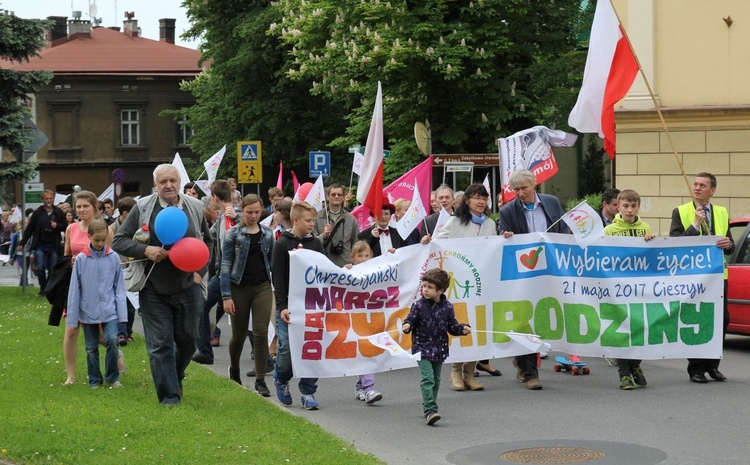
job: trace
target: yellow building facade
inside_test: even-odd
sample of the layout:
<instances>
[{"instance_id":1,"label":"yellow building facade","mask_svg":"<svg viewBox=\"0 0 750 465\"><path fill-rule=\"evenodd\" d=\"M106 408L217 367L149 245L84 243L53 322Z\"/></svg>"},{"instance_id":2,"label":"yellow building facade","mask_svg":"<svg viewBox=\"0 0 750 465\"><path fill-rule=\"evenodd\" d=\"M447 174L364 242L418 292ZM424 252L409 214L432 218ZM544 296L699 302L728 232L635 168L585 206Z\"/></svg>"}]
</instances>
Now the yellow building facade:
<instances>
[{"instance_id":1,"label":"yellow building facade","mask_svg":"<svg viewBox=\"0 0 750 465\"><path fill-rule=\"evenodd\" d=\"M731 217L750 216L750 3L746 0L725 0L718 2L699 0L614 0L613 4L629 37L661 111L674 144L673 150L642 75L638 75L628 95L616 111L617 153L615 169L616 186L620 189L635 189L642 197L641 215L660 236L668 235L672 210L676 206L689 201L693 179L697 172L706 171L717 175L717 193L712 202L728 207ZM684 168L688 181L682 176L679 162Z\"/></svg>"}]
</instances>

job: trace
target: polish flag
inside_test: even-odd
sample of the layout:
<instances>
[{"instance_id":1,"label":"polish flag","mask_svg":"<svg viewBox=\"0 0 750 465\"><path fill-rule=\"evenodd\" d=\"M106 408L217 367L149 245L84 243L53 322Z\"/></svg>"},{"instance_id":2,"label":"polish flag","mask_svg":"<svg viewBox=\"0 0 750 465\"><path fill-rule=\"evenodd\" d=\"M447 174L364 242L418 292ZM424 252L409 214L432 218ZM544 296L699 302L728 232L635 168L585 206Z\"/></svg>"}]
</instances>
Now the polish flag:
<instances>
[{"instance_id":1,"label":"polish flag","mask_svg":"<svg viewBox=\"0 0 750 465\"><path fill-rule=\"evenodd\" d=\"M615 134L614 105L627 94L639 70L638 62L626 38L610 0L598 0L590 36L589 49L581 89L576 103L569 116L568 124L582 133L598 133L604 140L604 148L612 160L615 156Z\"/></svg>"},{"instance_id":2,"label":"polish flag","mask_svg":"<svg viewBox=\"0 0 750 465\"><path fill-rule=\"evenodd\" d=\"M383 149L384 145L383 134L382 89L379 81L374 109L367 141L359 184L357 191L357 201L366 206L374 213L376 218L380 217L382 208L383 188L383 170L384 162Z\"/></svg>"}]
</instances>

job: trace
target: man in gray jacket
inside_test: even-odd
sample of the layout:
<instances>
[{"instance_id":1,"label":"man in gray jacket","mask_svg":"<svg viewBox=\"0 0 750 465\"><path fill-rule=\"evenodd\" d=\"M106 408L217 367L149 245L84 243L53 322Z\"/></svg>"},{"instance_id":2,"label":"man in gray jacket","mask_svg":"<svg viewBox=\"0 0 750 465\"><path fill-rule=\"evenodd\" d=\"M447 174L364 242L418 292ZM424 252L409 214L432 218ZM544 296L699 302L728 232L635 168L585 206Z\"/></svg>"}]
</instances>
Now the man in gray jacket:
<instances>
[{"instance_id":1,"label":"man in gray jacket","mask_svg":"<svg viewBox=\"0 0 750 465\"><path fill-rule=\"evenodd\" d=\"M536 181L535 175L527 170L518 170L512 174L509 180L509 185L516 195L515 199L503 206L500 211L500 215L497 221L497 233L501 235L505 232L511 232L515 234L525 234L533 232L538 232L542 233L546 231L558 233L569 233L569 229L563 221L559 221L564 212L559 201L555 196L535 192ZM533 353L514 357L513 362L517 369L517 379L525 384L528 390L539 390L543 388L537 369L537 353Z\"/></svg>"},{"instance_id":2,"label":"man in gray jacket","mask_svg":"<svg viewBox=\"0 0 750 465\"><path fill-rule=\"evenodd\" d=\"M112 248L123 256L149 260L145 270L148 277L139 295L140 306L151 371L159 402L166 406L180 404L182 400L182 381L195 349L200 317L203 306L203 297L200 284L201 276L205 275L207 265L195 272L185 272L174 266L168 257L170 246L163 246L155 233L154 223L159 212L168 207L175 206L183 210L188 218L188 225L185 237L196 237L204 241L210 251L213 243L201 201L180 193L180 177L176 168L168 163L156 167L153 174L156 193L140 199L121 226L114 238ZM142 225L147 225L150 232L148 243L138 242L132 238Z\"/></svg>"},{"instance_id":3,"label":"man in gray jacket","mask_svg":"<svg viewBox=\"0 0 750 465\"><path fill-rule=\"evenodd\" d=\"M358 225L356 219L344 209L344 187L338 183L334 183L327 188L326 197L327 204L325 209L319 212L316 218L313 233L322 242L327 257L338 266L342 266L351 262L351 251L359 233Z\"/></svg>"}]
</instances>

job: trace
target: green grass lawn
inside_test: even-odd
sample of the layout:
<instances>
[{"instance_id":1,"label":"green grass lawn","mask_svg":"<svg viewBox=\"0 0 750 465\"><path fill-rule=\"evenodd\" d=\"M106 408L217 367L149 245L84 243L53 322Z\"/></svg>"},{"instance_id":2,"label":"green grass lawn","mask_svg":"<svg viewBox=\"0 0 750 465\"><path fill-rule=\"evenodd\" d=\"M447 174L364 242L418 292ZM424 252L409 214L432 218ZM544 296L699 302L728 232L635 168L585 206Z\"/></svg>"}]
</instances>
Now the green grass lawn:
<instances>
[{"instance_id":1,"label":"green grass lawn","mask_svg":"<svg viewBox=\"0 0 750 465\"><path fill-rule=\"evenodd\" d=\"M47 326L48 303L33 291L24 296L19 288L0 288L0 452L0 462L67 464L117 463L130 464L335 464L339 465L383 463L372 456L356 452L352 446L305 419L289 414L275 404L196 364L190 365L184 384L185 397L182 406L168 409L159 405L153 387L143 337L124 348L128 372L120 378L125 388L116 390L106 388L90 389L87 384L83 331L80 335L75 386L63 386L65 373L62 349L63 328ZM104 350L101 346L100 355L103 364Z\"/></svg>"}]
</instances>

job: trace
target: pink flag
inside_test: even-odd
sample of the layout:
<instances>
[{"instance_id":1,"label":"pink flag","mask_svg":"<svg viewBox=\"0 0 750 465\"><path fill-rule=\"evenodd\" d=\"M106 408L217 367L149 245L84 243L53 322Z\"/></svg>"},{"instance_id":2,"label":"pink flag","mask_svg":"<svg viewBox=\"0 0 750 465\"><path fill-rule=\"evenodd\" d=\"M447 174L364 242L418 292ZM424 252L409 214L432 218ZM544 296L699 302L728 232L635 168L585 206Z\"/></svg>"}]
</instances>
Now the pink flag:
<instances>
[{"instance_id":1,"label":"pink flag","mask_svg":"<svg viewBox=\"0 0 750 465\"><path fill-rule=\"evenodd\" d=\"M383 150L384 146L383 135L382 91L380 81L378 86L371 124L365 148L364 161L357 191L357 200L362 204L368 207L379 218L381 213L383 193L383 169L384 159Z\"/></svg>"},{"instance_id":2,"label":"pink flag","mask_svg":"<svg viewBox=\"0 0 750 465\"><path fill-rule=\"evenodd\" d=\"M624 97L630 89L639 69L637 60L628 42L615 12L609 0L602 0L597 2L590 38L589 47L582 85L577 101L569 116L568 125L583 133L598 133L604 140L604 147L612 160L615 156L615 134L614 105Z\"/></svg>"},{"instance_id":3,"label":"pink flag","mask_svg":"<svg viewBox=\"0 0 750 465\"><path fill-rule=\"evenodd\" d=\"M431 156L424 161L397 179L392 183L383 189L383 194L395 200L400 199L411 199L415 188L414 181L418 182L419 193L424 205L429 205L431 196L432 176L433 157ZM360 205L353 210L352 214L357 219L360 230L368 229L374 221L369 214L370 210L365 205Z\"/></svg>"},{"instance_id":4,"label":"pink flag","mask_svg":"<svg viewBox=\"0 0 750 465\"><path fill-rule=\"evenodd\" d=\"M291 175L293 183L293 189L295 196L300 186L300 185L298 180L294 171L291 171Z\"/></svg>"},{"instance_id":5,"label":"pink flag","mask_svg":"<svg viewBox=\"0 0 750 465\"><path fill-rule=\"evenodd\" d=\"M279 167L279 172L277 182L276 188L283 189L282 172L283 174L283 164L284 163L280 162Z\"/></svg>"}]
</instances>

